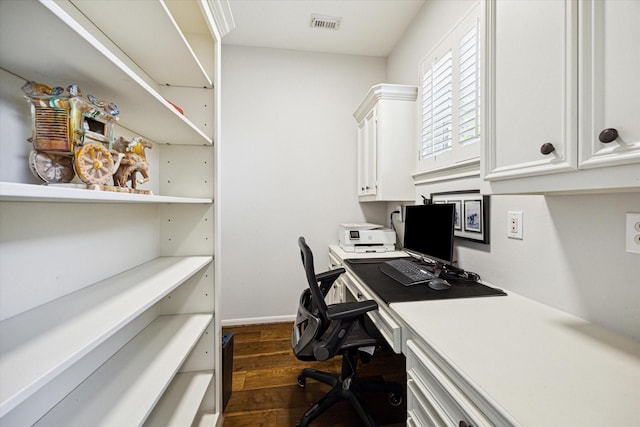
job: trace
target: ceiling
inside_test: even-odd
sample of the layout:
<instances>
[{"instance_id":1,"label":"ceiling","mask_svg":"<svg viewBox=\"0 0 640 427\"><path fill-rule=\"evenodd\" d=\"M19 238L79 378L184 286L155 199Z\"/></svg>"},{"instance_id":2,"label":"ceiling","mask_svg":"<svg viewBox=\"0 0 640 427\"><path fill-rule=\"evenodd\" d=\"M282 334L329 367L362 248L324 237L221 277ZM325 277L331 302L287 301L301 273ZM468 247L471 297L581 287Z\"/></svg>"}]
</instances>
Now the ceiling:
<instances>
[{"instance_id":1,"label":"ceiling","mask_svg":"<svg viewBox=\"0 0 640 427\"><path fill-rule=\"evenodd\" d=\"M387 57L426 0L228 0L236 27L223 38L223 45L233 45L287 49L317 52ZM311 14L342 18L339 29L311 28Z\"/></svg>"}]
</instances>

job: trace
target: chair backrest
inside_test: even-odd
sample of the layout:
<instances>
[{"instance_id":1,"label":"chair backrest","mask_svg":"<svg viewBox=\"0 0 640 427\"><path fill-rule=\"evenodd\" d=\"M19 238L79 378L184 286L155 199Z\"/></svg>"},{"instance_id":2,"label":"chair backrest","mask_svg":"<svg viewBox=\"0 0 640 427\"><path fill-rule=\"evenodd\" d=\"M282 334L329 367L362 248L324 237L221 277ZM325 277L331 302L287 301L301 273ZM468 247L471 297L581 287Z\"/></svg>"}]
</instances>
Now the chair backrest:
<instances>
[{"instance_id":1,"label":"chair backrest","mask_svg":"<svg viewBox=\"0 0 640 427\"><path fill-rule=\"evenodd\" d=\"M323 293L318 283L315 272L313 254L310 248L306 243L304 237L299 237L298 242L299 247L308 285L311 293L312 312L322 319L323 323L327 323L327 319L326 314L327 310L327 306L325 302Z\"/></svg>"},{"instance_id":2,"label":"chair backrest","mask_svg":"<svg viewBox=\"0 0 640 427\"><path fill-rule=\"evenodd\" d=\"M303 291L299 303L291 340L294 353L297 358L301 360L316 360L315 351L319 339L324 334L330 323L327 319L326 312L327 308L323 294L316 278L313 262L313 255L311 250L305 241L304 237L300 237L298 241L305 273L309 287Z\"/></svg>"}]
</instances>

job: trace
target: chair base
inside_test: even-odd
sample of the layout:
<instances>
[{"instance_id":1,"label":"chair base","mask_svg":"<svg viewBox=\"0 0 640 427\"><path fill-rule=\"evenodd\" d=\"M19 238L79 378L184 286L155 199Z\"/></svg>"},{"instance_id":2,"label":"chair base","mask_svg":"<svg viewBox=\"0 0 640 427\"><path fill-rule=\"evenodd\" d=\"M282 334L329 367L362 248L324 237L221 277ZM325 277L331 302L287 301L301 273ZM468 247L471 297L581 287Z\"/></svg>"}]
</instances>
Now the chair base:
<instances>
[{"instance_id":1,"label":"chair base","mask_svg":"<svg viewBox=\"0 0 640 427\"><path fill-rule=\"evenodd\" d=\"M303 369L298 377L298 383L303 388L306 383L306 378L310 378L332 386L332 389L310 408L295 425L305 427L335 403L341 400L348 400L367 427L377 427L378 425L365 405L360 394L368 391L388 393L390 404L397 406L402 402L403 388L400 384L378 380L373 380L360 378L356 376L357 351L349 351L343 355L342 364L342 370L340 374L324 372L308 368Z\"/></svg>"}]
</instances>

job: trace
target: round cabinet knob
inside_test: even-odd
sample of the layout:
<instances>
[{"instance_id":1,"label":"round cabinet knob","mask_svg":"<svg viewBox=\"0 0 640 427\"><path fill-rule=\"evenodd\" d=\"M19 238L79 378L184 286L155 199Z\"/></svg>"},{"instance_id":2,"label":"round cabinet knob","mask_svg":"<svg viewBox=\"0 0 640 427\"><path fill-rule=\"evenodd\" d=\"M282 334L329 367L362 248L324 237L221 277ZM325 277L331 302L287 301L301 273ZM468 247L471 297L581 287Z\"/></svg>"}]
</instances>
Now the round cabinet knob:
<instances>
[{"instance_id":1,"label":"round cabinet knob","mask_svg":"<svg viewBox=\"0 0 640 427\"><path fill-rule=\"evenodd\" d=\"M540 151L543 155L547 155L555 151L555 148L553 144L551 143L545 143L540 147Z\"/></svg>"},{"instance_id":2,"label":"round cabinet knob","mask_svg":"<svg viewBox=\"0 0 640 427\"><path fill-rule=\"evenodd\" d=\"M614 128L607 128L602 131L599 135L599 141L606 144L612 142L617 139L619 135L617 130Z\"/></svg>"}]
</instances>

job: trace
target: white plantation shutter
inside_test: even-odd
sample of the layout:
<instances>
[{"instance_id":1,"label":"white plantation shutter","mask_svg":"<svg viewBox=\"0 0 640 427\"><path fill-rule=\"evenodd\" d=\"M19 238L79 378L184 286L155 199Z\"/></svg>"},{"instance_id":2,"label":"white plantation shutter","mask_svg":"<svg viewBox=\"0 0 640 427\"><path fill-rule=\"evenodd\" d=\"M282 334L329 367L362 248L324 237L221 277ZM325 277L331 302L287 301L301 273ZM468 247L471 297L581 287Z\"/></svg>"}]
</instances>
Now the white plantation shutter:
<instances>
[{"instance_id":1,"label":"white plantation shutter","mask_svg":"<svg viewBox=\"0 0 640 427\"><path fill-rule=\"evenodd\" d=\"M471 143L478 142L480 135L480 38L478 21L474 26L467 31L460 40L460 63L457 75L459 80L458 107L458 129L459 143L463 145Z\"/></svg>"},{"instance_id":2,"label":"white plantation shutter","mask_svg":"<svg viewBox=\"0 0 640 427\"><path fill-rule=\"evenodd\" d=\"M433 49L421 63L420 78L422 95L421 138L418 142L418 171L424 171L446 167L479 158L480 151L481 67L481 42L480 7L476 6Z\"/></svg>"},{"instance_id":3,"label":"white plantation shutter","mask_svg":"<svg viewBox=\"0 0 640 427\"><path fill-rule=\"evenodd\" d=\"M441 57L436 59L432 66L423 72L422 84L423 92L422 127L422 159L427 158L447 150L451 148L452 128L452 85L453 81L452 66L452 53L450 49Z\"/></svg>"}]
</instances>

